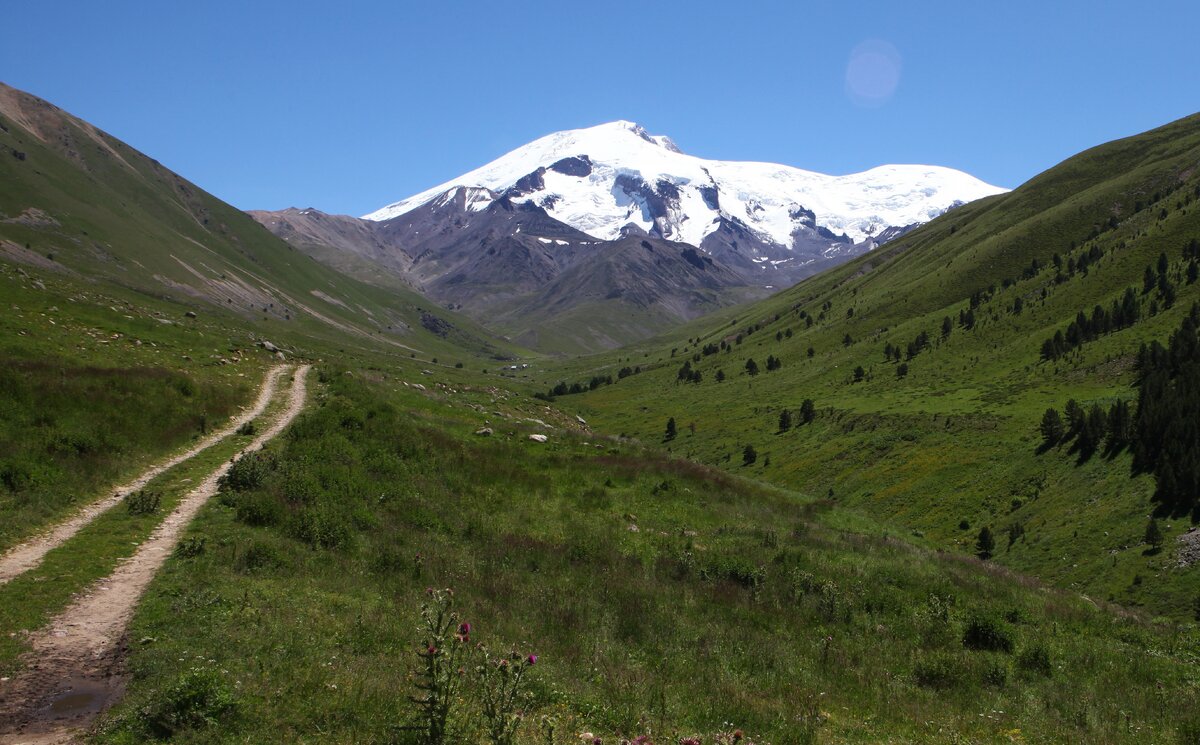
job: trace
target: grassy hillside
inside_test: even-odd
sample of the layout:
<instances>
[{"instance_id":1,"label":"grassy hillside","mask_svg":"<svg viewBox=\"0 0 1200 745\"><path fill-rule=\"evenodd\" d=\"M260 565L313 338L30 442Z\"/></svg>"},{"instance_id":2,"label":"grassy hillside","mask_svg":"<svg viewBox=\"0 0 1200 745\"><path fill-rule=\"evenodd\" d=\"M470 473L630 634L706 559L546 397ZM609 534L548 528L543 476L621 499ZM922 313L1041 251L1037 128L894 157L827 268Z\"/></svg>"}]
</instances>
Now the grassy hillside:
<instances>
[{"instance_id":1,"label":"grassy hillside","mask_svg":"<svg viewBox=\"0 0 1200 745\"><path fill-rule=\"evenodd\" d=\"M527 675L518 742L571 743L585 730L607 741L649 734L656 743L699 735L707 742L730 742L735 728L753 742L1169 742L1195 735L1190 719L1195 639L975 561L929 551L825 500L813 499L603 438L555 430L544 445L529 441L530 425L515 424L525 400L459 386L421 393L394 375L325 368L320 404L283 440L240 468L190 532L192 550L175 558L156 582L133 624L129 697L101 726L100 742L298 741L314 735L337 742L415 742L415 685L425 646L418 615L429 587L450 587L473 640L497 652L539 656ZM480 691L468 682L450 719L470 743L481 737ZM488 417L495 432L490 438L472 434Z\"/></svg>"},{"instance_id":2,"label":"grassy hillside","mask_svg":"<svg viewBox=\"0 0 1200 745\"><path fill-rule=\"evenodd\" d=\"M273 236L249 216L223 202L120 141L40 99L0 84L0 256L3 260L92 281L102 280L153 298L170 299L197 312L237 315L241 324L269 338L299 336L371 348L390 346L398 353L432 357L468 350L483 358L509 356L513 350L466 319L441 309L405 288L373 286L332 271Z\"/></svg>"},{"instance_id":3,"label":"grassy hillside","mask_svg":"<svg viewBox=\"0 0 1200 745\"><path fill-rule=\"evenodd\" d=\"M1176 549L1189 524L1179 519L1164 522L1166 550L1148 553L1141 539L1152 510L1153 479L1131 476L1126 452L1082 461L1069 445L1040 452L1039 424L1044 410L1076 399L1085 407L1135 398L1134 356L1143 341L1165 340L1200 295L1188 247L1200 234L1200 117L1190 117L1155 131L1086 151L1006 195L969 204L872 253L758 304L715 315L657 341L611 355L578 360L529 378L538 389L612 374L616 384L557 402L607 430L661 443L668 417L676 418L679 436L663 444L670 451L792 488L818 493L914 531L933 545L972 553L981 526L1002 536L995 560L1092 596L1189 618L1200 590L1195 568L1177 568ZM1100 304L1106 311L1132 287L1140 318L1050 360L1041 357L1043 343ZM813 423L779 431L781 411L796 413L805 399L813 399L817 414ZM700 373L700 383L679 382L684 362ZM620 367L643 367L641 374L617 380ZM753 465L741 465L747 444L759 453ZM767 372L767 357L779 358L782 367ZM757 376L746 373L749 358L761 369Z\"/></svg>"}]
</instances>

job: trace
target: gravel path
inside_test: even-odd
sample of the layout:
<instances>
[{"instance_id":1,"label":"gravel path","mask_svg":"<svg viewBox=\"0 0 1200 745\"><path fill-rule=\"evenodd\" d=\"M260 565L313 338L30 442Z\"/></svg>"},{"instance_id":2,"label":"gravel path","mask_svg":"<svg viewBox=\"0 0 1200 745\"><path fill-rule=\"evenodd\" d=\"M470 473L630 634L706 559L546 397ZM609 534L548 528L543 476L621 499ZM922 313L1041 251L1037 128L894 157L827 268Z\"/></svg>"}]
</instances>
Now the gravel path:
<instances>
[{"instance_id":1,"label":"gravel path","mask_svg":"<svg viewBox=\"0 0 1200 745\"><path fill-rule=\"evenodd\" d=\"M209 498L216 494L218 480L243 453L258 449L292 422L305 405L307 365L300 367L294 377L286 410L244 450L211 473L199 486L192 490L144 543L108 577L98 581L47 626L31 636L32 649L26 656L23 671L11 681L0 683L0 745L35 744L43 745L74 742L74 735L119 698L125 685L120 665L123 656L126 629L139 600L160 567L170 555L185 528ZM275 380L284 372L278 368L271 372Z\"/></svg>"}]
</instances>

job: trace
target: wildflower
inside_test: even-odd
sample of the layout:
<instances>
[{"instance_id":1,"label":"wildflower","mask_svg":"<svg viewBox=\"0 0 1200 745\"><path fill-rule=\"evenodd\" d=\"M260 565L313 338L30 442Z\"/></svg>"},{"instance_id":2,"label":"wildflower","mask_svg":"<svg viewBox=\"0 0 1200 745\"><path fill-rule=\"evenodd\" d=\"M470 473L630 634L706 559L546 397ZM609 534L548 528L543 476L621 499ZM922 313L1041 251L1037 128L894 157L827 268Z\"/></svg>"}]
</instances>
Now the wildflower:
<instances>
[{"instance_id":1,"label":"wildflower","mask_svg":"<svg viewBox=\"0 0 1200 745\"><path fill-rule=\"evenodd\" d=\"M459 633L464 635L469 634L472 628L470 622L463 622L459 627Z\"/></svg>"},{"instance_id":2,"label":"wildflower","mask_svg":"<svg viewBox=\"0 0 1200 745\"><path fill-rule=\"evenodd\" d=\"M433 656L438 653L438 649L435 646L431 645L427 647L427 655Z\"/></svg>"},{"instance_id":3,"label":"wildflower","mask_svg":"<svg viewBox=\"0 0 1200 745\"><path fill-rule=\"evenodd\" d=\"M527 659L527 663L531 666L536 665L538 657L536 654L530 654Z\"/></svg>"},{"instance_id":4,"label":"wildflower","mask_svg":"<svg viewBox=\"0 0 1200 745\"><path fill-rule=\"evenodd\" d=\"M740 741L744 738L744 732L740 729L738 729L733 732L733 741L736 743Z\"/></svg>"}]
</instances>

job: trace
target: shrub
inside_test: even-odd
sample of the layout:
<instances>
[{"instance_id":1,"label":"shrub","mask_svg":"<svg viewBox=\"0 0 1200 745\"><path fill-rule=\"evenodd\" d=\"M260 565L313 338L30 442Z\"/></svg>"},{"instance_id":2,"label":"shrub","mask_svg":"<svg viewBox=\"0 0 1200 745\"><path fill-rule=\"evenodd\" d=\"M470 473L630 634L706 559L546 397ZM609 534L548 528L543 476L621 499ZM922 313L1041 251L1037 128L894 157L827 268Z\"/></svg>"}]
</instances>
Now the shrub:
<instances>
[{"instance_id":1,"label":"shrub","mask_svg":"<svg viewBox=\"0 0 1200 745\"><path fill-rule=\"evenodd\" d=\"M248 491L262 486L273 464L270 457L263 453L249 453L232 464L228 471L219 480L218 485L221 490L230 490L240 492Z\"/></svg>"},{"instance_id":2,"label":"shrub","mask_svg":"<svg viewBox=\"0 0 1200 745\"><path fill-rule=\"evenodd\" d=\"M269 568L281 565L283 561L282 557L278 550L271 544L257 541L250 544L246 551L236 556L234 564L236 570L242 573L249 573L260 569Z\"/></svg>"},{"instance_id":3,"label":"shrub","mask_svg":"<svg viewBox=\"0 0 1200 745\"><path fill-rule=\"evenodd\" d=\"M192 558L202 555L205 551L206 537L190 537L185 539L176 546L173 553L177 558Z\"/></svg>"},{"instance_id":4,"label":"shrub","mask_svg":"<svg viewBox=\"0 0 1200 745\"><path fill-rule=\"evenodd\" d=\"M976 650L998 651L1011 653L1015 647L1015 635L1012 629L1008 624L996 617L989 615L978 613L969 617L963 636L963 644L966 648Z\"/></svg>"},{"instance_id":5,"label":"shrub","mask_svg":"<svg viewBox=\"0 0 1200 745\"><path fill-rule=\"evenodd\" d=\"M236 431L237 435L250 436L256 434L257 430L254 421L247 421L240 426Z\"/></svg>"},{"instance_id":6,"label":"shrub","mask_svg":"<svg viewBox=\"0 0 1200 745\"><path fill-rule=\"evenodd\" d=\"M1044 644L1039 642L1021 651L1017 658L1017 665L1020 670L1027 673L1040 675L1046 677L1052 677L1053 669L1049 648Z\"/></svg>"},{"instance_id":7,"label":"shrub","mask_svg":"<svg viewBox=\"0 0 1200 745\"><path fill-rule=\"evenodd\" d=\"M283 521L285 514L283 505L276 499L268 494L256 493L238 494L232 501L231 505L235 508L237 520L250 526L265 527L276 525Z\"/></svg>"},{"instance_id":8,"label":"shrub","mask_svg":"<svg viewBox=\"0 0 1200 745\"><path fill-rule=\"evenodd\" d=\"M993 659L988 662L983 671L982 678L984 684L993 687L1000 688L1004 686L1007 682L1009 674L1009 666L1001 659Z\"/></svg>"},{"instance_id":9,"label":"shrub","mask_svg":"<svg viewBox=\"0 0 1200 745\"><path fill-rule=\"evenodd\" d=\"M343 547L349 543L351 533L348 525L342 517L331 510L323 507L303 508L294 514L289 528L292 535L316 549L334 549Z\"/></svg>"},{"instance_id":10,"label":"shrub","mask_svg":"<svg viewBox=\"0 0 1200 745\"><path fill-rule=\"evenodd\" d=\"M206 728L228 720L236 714L236 701L232 692L221 674L217 671L206 668L193 668L182 675L174 684L164 691L160 699L145 710L144 716L146 725L157 737L168 738L183 730Z\"/></svg>"},{"instance_id":11,"label":"shrub","mask_svg":"<svg viewBox=\"0 0 1200 745\"><path fill-rule=\"evenodd\" d=\"M136 491L126 495L123 500L130 515L141 515L152 514L158 511L161 501L161 496L158 492L154 492L147 490Z\"/></svg>"}]
</instances>

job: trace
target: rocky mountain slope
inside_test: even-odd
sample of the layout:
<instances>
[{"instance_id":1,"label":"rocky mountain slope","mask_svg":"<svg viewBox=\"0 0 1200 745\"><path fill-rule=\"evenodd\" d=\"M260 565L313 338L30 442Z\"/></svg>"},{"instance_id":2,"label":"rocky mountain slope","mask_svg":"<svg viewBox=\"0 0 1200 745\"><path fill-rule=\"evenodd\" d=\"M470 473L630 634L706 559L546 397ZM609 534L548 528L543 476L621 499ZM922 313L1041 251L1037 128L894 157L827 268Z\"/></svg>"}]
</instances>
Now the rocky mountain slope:
<instances>
[{"instance_id":1,"label":"rocky mountain slope","mask_svg":"<svg viewBox=\"0 0 1200 745\"><path fill-rule=\"evenodd\" d=\"M773 164L709 161L683 154L669 138L650 135L636 123L618 122L551 134L476 170L356 220L308 209L250 213L276 234L318 258L366 279L379 278L379 266L447 307L460 308L487 326L547 350L580 352L622 345L714 309L772 292L856 256L961 203L1003 191L952 169L924 166L884 166L856 175L834 177ZM625 251L626 245L649 245L657 253L652 266L645 266L646 253ZM591 275L582 290L578 276Z\"/></svg>"}]
</instances>

